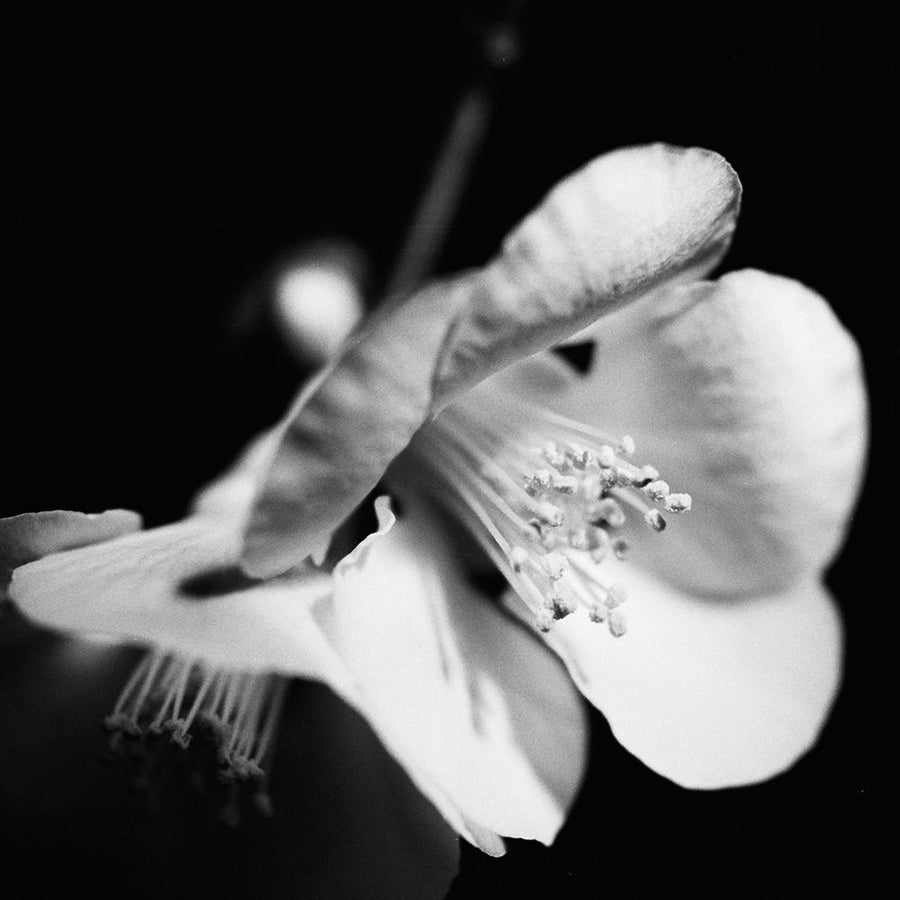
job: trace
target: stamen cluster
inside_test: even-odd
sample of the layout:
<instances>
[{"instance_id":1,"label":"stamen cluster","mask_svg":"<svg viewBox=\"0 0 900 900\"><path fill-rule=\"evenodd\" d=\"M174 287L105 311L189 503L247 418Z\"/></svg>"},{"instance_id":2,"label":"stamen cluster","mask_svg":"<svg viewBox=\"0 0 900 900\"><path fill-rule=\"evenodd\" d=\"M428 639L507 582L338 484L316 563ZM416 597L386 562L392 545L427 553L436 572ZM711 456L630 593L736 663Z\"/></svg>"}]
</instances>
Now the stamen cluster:
<instances>
[{"instance_id":1,"label":"stamen cluster","mask_svg":"<svg viewBox=\"0 0 900 900\"><path fill-rule=\"evenodd\" d=\"M628 435L615 439L547 410L507 398L503 406L487 404L477 412L451 410L439 417L415 443L420 480L467 521L478 539L534 614L536 627L547 632L555 622L583 607L593 622L605 623L611 635L619 637L627 631L622 606L626 599L624 587L605 578L601 564L608 558L625 559L630 549L624 533L629 511L638 512L647 528L661 533L667 524L660 507L674 515L691 509L691 496L672 492L655 467L634 463L635 441Z\"/></svg>"},{"instance_id":2,"label":"stamen cluster","mask_svg":"<svg viewBox=\"0 0 900 900\"><path fill-rule=\"evenodd\" d=\"M110 749L120 750L123 736L143 740L168 736L171 742L184 749L189 747L195 734L201 733L213 741L216 751L219 781L230 784L253 781L262 785L265 773L263 766L274 735L284 698L286 681L279 676L218 670L200 661L160 651L153 651L146 654L130 676L119 697L112 714L105 719L105 727L114 733Z\"/></svg>"}]
</instances>

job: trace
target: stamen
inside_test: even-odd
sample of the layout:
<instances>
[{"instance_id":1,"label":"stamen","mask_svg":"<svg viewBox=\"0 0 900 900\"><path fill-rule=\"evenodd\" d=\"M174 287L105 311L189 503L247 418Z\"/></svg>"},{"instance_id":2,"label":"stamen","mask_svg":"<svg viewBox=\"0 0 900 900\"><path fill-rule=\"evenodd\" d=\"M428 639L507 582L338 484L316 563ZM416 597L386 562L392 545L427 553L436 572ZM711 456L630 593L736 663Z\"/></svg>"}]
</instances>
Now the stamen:
<instances>
[{"instance_id":1,"label":"stamen","mask_svg":"<svg viewBox=\"0 0 900 900\"><path fill-rule=\"evenodd\" d=\"M216 669L201 661L153 650L144 656L124 686L112 714L106 718L105 725L112 732L111 751L121 751L121 734L144 742L168 733L172 743L186 750L198 732L211 739L216 749L219 779L225 783L257 782L256 801L262 808L269 804L264 784L265 764L270 751L284 699L287 680L276 675L236 672Z\"/></svg>"},{"instance_id":2,"label":"stamen","mask_svg":"<svg viewBox=\"0 0 900 900\"><path fill-rule=\"evenodd\" d=\"M611 635L618 637L627 631L621 607L626 598L622 587L606 581L603 563L611 555L622 561L629 553L629 543L621 533L629 521L626 509L636 510L651 531L660 532L667 526L661 511L646 501L663 504L670 513L689 511L692 499L686 494L673 494L655 466L633 462L637 450L634 439L627 435L617 439L555 413L512 398L487 396L486 402L450 408L419 434L410 449L413 465L404 470L440 502L450 507L467 524L532 612L539 630L548 631L554 622L583 610L593 622L605 622Z\"/></svg>"}]
</instances>

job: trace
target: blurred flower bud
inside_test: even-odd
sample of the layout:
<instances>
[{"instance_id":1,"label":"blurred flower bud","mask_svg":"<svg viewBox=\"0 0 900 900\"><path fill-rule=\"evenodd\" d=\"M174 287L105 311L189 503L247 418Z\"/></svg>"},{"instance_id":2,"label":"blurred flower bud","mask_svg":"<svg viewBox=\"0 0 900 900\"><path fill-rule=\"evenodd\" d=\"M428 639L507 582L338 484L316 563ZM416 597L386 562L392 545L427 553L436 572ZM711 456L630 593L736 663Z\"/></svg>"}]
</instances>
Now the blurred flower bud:
<instances>
[{"instance_id":1,"label":"blurred flower bud","mask_svg":"<svg viewBox=\"0 0 900 900\"><path fill-rule=\"evenodd\" d=\"M315 245L278 270L272 282L272 312L277 327L292 353L303 363L319 364L332 356L360 319L364 308L361 289L363 262L359 251L347 244L334 242Z\"/></svg>"}]
</instances>

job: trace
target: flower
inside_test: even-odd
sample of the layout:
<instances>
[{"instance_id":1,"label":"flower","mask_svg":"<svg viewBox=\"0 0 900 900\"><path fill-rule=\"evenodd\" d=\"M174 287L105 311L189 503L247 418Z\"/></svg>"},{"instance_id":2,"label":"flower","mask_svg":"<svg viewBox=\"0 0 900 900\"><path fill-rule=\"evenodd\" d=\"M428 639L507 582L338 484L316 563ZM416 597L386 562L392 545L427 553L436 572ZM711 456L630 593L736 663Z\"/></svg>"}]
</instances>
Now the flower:
<instances>
[{"instance_id":1,"label":"flower","mask_svg":"<svg viewBox=\"0 0 900 900\"><path fill-rule=\"evenodd\" d=\"M740 185L727 163L713 152L656 145L609 153L561 183L507 239L499 256L485 267L388 302L302 392L280 426L254 444L233 470L202 493L185 521L143 532L131 514L37 514L6 521L0 535L13 574L9 595L29 617L54 628L107 632L156 647L125 688L111 724L127 729L168 727L175 741L186 744L199 717L216 730L227 771L234 778L258 778L279 713L277 673L321 679L362 712L418 785L462 836L491 854L503 853L502 835L553 842L583 775L586 728L576 685L608 718L618 740L655 770L687 787L718 787L762 780L787 767L814 742L840 678L840 625L820 577L838 544L859 479L866 426L856 348L820 298L796 282L752 271L701 282L727 251L739 207ZM441 510L451 513L506 575L512 587L499 607L465 578L481 562ZM385 496L375 501L378 528L355 544L348 518L383 478L401 505L398 520ZM576 335L594 341L596 362L584 378L544 351ZM666 531L664 510L679 519Z\"/></svg>"}]
</instances>

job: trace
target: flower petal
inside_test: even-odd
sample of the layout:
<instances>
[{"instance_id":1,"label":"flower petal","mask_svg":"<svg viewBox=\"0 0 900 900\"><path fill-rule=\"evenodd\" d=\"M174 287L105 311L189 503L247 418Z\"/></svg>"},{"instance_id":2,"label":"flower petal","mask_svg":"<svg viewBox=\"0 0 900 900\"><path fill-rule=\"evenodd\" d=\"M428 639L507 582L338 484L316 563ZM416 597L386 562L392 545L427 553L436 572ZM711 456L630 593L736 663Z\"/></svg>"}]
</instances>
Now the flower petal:
<instances>
[{"instance_id":1,"label":"flower petal","mask_svg":"<svg viewBox=\"0 0 900 900\"><path fill-rule=\"evenodd\" d=\"M735 172L720 155L707 150L658 144L625 149L603 155L559 184L505 240L501 254L482 272L473 298L455 326L452 342L437 372L436 405L442 406L491 373L570 336L591 323L665 283L695 280L711 270L728 250L739 210L741 189Z\"/></svg>"},{"instance_id":2,"label":"flower petal","mask_svg":"<svg viewBox=\"0 0 900 900\"><path fill-rule=\"evenodd\" d=\"M492 835L534 838L551 843L580 784L584 760L585 725L581 703L564 672L538 642L464 582L444 538L430 520L434 513L411 500L403 499L408 515L389 534L337 568L334 603L317 607L322 624L355 677L359 706L388 748L407 767L413 779L464 837L494 854L502 848Z\"/></svg>"},{"instance_id":3,"label":"flower petal","mask_svg":"<svg viewBox=\"0 0 900 900\"><path fill-rule=\"evenodd\" d=\"M464 296L450 287L435 286L410 298L401 308L392 307L373 319L366 330L301 393L280 429L280 442L255 503L243 555L243 565L250 574L260 576L279 574L312 554L321 553L332 532L375 486L387 467L426 419L431 405L431 376L453 314L455 302Z\"/></svg>"},{"instance_id":4,"label":"flower petal","mask_svg":"<svg viewBox=\"0 0 900 900\"><path fill-rule=\"evenodd\" d=\"M284 423L280 445L258 497L246 538L243 565L253 575L275 575L309 556L374 487L394 457L404 449L420 425L454 397L508 363L546 347L665 281L700 275L716 263L729 243L741 193L735 173L721 157L708 151L658 146L621 151L604 156L561 183L508 238L499 257L484 269L415 294L404 303L389 305L314 384L301 394Z\"/></svg>"},{"instance_id":5,"label":"flower petal","mask_svg":"<svg viewBox=\"0 0 900 900\"><path fill-rule=\"evenodd\" d=\"M207 517L194 517L172 525L137 533L99 545L58 553L15 570L10 587L10 597L28 617L45 626L66 631L87 631L152 645L218 666L249 671L274 671L341 683L344 671L317 627L310 610L313 603L331 591L330 577L313 571L265 583L250 581L237 567L241 530L233 524Z\"/></svg>"},{"instance_id":6,"label":"flower petal","mask_svg":"<svg viewBox=\"0 0 900 900\"><path fill-rule=\"evenodd\" d=\"M34 513L27 513L0 520L0 598L4 597L12 571L17 567L58 551L106 541L141 528L141 516L129 510L116 509L94 514L60 510Z\"/></svg>"},{"instance_id":7,"label":"flower petal","mask_svg":"<svg viewBox=\"0 0 900 900\"><path fill-rule=\"evenodd\" d=\"M628 586L627 633L616 639L578 613L556 624L546 637L567 663L580 689L604 714L619 741L653 770L688 788L718 788L758 782L785 770L815 742L839 683L841 664L841 626L834 606L823 586L808 581L783 593L748 600L698 599L681 593L624 565L619 579Z\"/></svg>"},{"instance_id":8,"label":"flower petal","mask_svg":"<svg viewBox=\"0 0 900 900\"><path fill-rule=\"evenodd\" d=\"M631 434L636 439L638 460L654 464L674 490L690 492L694 510L678 517L662 535L635 530L635 558L691 592L748 594L780 588L826 565L842 541L845 525L859 486L866 442L866 407L859 355L855 344L820 296L794 281L750 269L641 302L598 326L594 369L586 379L566 375L568 386L543 395L560 412L608 431ZM516 374L523 376L517 388L533 396L542 384L523 369L504 378L508 387ZM565 367L545 360L542 367L559 371Z\"/></svg>"},{"instance_id":9,"label":"flower petal","mask_svg":"<svg viewBox=\"0 0 900 900\"><path fill-rule=\"evenodd\" d=\"M310 608L333 591L331 575L308 566L294 570L280 578L264 582L248 578L238 566L242 531L260 472L264 470L278 435L270 430L253 441L230 469L196 496L192 515L176 524L132 534L92 546L56 553L14 570L9 595L32 620L51 628L109 636L145 644L231 670L277 672L323 680L344 697L350 689L346 670L316 624ZM95 520L77 513L37 514L19 520L55 523L59 514L79 525L85 534ZM106 530L124 524L120 511L106 514ZM391 526L384 526L361 543L367 547ZM123 519L134 525L133 513ZM84 542L69 539L69 547Z\"/></svg>"}]
</instances>

